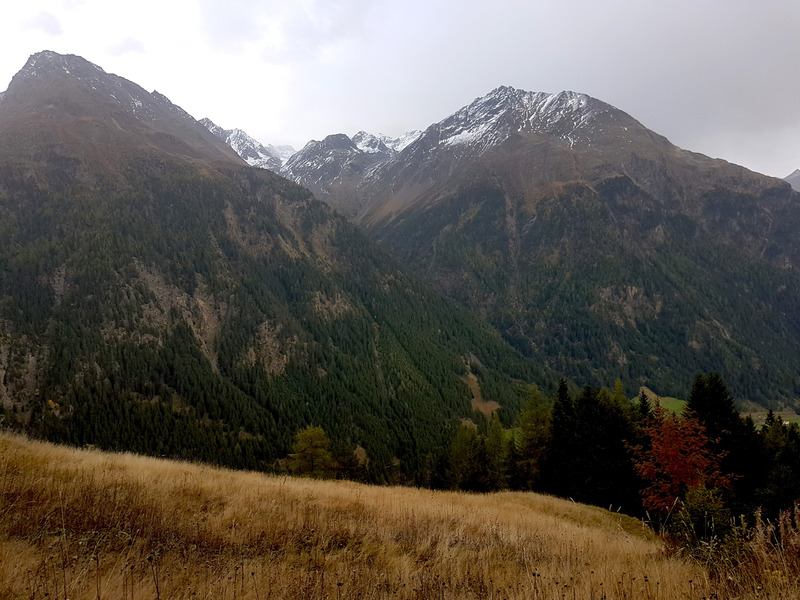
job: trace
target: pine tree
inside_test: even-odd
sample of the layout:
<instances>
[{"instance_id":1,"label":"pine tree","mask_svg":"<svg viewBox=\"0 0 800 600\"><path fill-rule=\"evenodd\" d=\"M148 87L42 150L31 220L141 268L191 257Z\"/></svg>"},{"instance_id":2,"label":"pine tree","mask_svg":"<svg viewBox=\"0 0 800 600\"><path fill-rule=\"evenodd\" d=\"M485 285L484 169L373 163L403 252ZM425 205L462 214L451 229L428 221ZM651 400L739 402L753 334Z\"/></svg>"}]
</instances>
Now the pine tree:
<instances>
[{"instance_id":1,"label":"pine tree","mask_svg":"<svg viewBox=\"0 0 800 600\"><path fill-rule=\"evenodd\" d=\"M729 392L721 377L718 373L711 373L707 378L700 374L696 375L685 410L691 412L705 428L707 437L714 442L724 436L728 436L736 432L741 426L740 415Z\"/></svg>"},{"instance_id":2,"label":"pine tree","mask_svg":"<svg viewBox=\"0 0 800 600\"><path fill-rule=\"evenodd\" d=\"M493 412L485 442L487 461L488 487L493 490L507 489L509 484L509 465L510 445L506 436L506 432L501 423L498 415Z\"/></svg>"},{"instance_id":3,"label":"pine tree","mask_svg":"<svg viewBox=\"0 0 800 600\"><path fill-rule=\"evenodd\" d=\"M722 458L720 465L721 472L732 481L731 492L728 502L737 512L748 510L755 500L755 490L763 484L764 474L761 444L752 421L748 422L742 418L721 376L717 373L712 373L706 377L699 373L695 378L684 413L695 418L703 425L711 449Z\"/></svg>"},{"instance_id":4,"label":"pine tree","mask_svg":"<svg viewBox=\"0 0 800 600\"><path fill-rule=\"evenodd\" d=\"M633 427L628 415L627 400L622 406L605 390L597 390L587 386L574 401L570 399L565 386L561 386L553 408L550 443L542 475L545 490L555 494L607 507L611 505L632 513L639 509L638 480L634 472L628 445L635 441Z\"/></svg>"},{"instance_id":5,"label":"pine tree","mask_svg":"<svg viewBox=\"0 0 800 600\"><path fill-rule=\"evenodd\" d=\"M639 422L643 424L647 422L648 418L652 417L653 411L653 407L645 391L641 390L638 402L638 418Z\"/></svg>"},{"instance_id":6,"label":"pine tree","mask_svg":"<svg viewBox=\"0 0 800 600\"><path fill-rule=\"evenodd\" d=\"M576 464L580 459L580 446L578 438L575 412L575 404L568 391L566 381L562 378L559 383L552 411L548 436L549 442L542 466L542 482L544 489L557 495L566 496L573 492L575 476L574 471Z\"/></svg>"},{"instance_id":7,"label":"pine tree","mask_svg":"<svg viewBox=\"0 0 800 600\"><path fill-rule=\"evenodd\" d=\"M763 467L766 472L763 482L756 494L756 498L766 517L771 518L777 517L780 511L788 509L800 498L800 428L796 423L786 424L771 411L760 433L764 450L764 460Z\"/></svg>"},{"instance_id":8,"label":"pine tree","mask_svg":"<svg viewBox=\"0 0 800 600\"><path fill-rule=\"evenodd\" d=\"M292 453L289 458L289 468L294 474L316 478L328 478L333 476L335 472L335 462L329 448L330 443L322 427L315 427L309 426L296 434Z\"/></svg>"},{"instance_id":9,"label":"pine tree","mask_svg":"<svg viewBox=\"0 0 800 600\"><path fill-rule=\"evenodd\" d=\"M512 437L510 448L510 484L513 489L533 490L539 487L546 450L550 445L550 428L551 410L542 399L535 385L531 392L526 408L517 418Z\"/></svg>"},{"instance_id":10,"label":"pine tree","mask_svg":"<svg viewBox=\"0 0 800 600\"><path fill-rule=\"evenodd\" d=\"M487 454L484 438L478 434L476 426L469 424L464 424L459 428L451 449L450 460L449 478L453 486L460 490L481 492L488 490Z\"/></svg>"}]
</instances>

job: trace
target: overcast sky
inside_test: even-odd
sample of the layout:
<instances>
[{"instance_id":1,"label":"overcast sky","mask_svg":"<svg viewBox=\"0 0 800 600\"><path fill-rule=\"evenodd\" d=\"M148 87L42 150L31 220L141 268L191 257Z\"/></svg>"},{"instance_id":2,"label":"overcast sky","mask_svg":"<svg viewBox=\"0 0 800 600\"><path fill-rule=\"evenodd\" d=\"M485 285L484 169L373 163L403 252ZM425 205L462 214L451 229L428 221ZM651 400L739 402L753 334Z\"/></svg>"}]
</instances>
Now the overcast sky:
<instances>
[{"instance_id":1,"label":"overcast sky","mask_svg":"<svg viewBox=\"0 0 800 600\"><path fill-rule=\"evenodd\" d=\"M307 141L342 132L351 136L359 130L392 135L426 127L502 84L544 93L568 90L586 93L616 106L680 146L781 178L800 166L800 0L438 0L234 0L31 0L3 3L0 13L0 91L5 88L30 55L44 49L79 55L150 90L158 90L197 118L208 117L225 128L240 127L261 142L302 147Z\"/></svg>"}]
</instances>

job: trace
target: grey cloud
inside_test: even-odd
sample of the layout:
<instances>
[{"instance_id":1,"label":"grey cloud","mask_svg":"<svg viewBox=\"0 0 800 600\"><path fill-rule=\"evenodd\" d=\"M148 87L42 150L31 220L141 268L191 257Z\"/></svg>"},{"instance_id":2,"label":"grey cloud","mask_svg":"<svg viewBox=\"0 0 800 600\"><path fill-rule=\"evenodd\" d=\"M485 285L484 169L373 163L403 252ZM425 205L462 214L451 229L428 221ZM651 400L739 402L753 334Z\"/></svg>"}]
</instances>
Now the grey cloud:
<instances>
[{"instance_id":1,"label":"grey cloud","mask_svg":"<svg viewBox=\"0 0 800 600\"><path fill-rule=\"evenodd\" d=\"M201 14L207 37L212 45L222 50L235 51L242 49L242 44L257 38L259 33L257 24L261 13L268 12L277 8L280 3L269 1L255 4L246 0L230 0L224 3L213 0L201 0L200 4Z\"/></svg>"},{"instance_id":2,"label":"grey cloud","mask_svg":"<svg viewBox=\"0 0 800 600\"><path fill-rule=\"evenodd\" d=\"M39 30L51 36L58 36L63 33L63 29L59 20L52 14L48 12L43 12L32 18L27 24L28 28Z\"/></svg>"},{"instance_id":3,"label":"grey cloud","mask_svg":"<svg viewBox=\"0 0 800 600\"><path fill-rule=\"evenodd\" d=\"M261 57L269 61L290 63L313 59L326 49L342 41L354 38L366 32L365 22L370 12L377 3L366 0L312 0L304 3L276 1L272 0L255 4L246 0L233 0L222 5L214 0L201 0L200 5L206 33L210 42L219 49L235 52L243 50L245 46L256 48Z\"/></svg>"},{"instance_id":4,"label":"grey cloud","mask_svg":"<svg viewBox=\"0 0 800 600\"><path fill-rule=\"evenodd\" d=\"M566 4L560 0L497 0L490 4L480 0L406 0L402 2L354 0L311 0L304 2L263 2L255 15L240 2L231 6L250 22L239 31L231 15L227 36L247 35L253 60L290 66L295 88L290 109L283 116L285 135L321 137L329 133L372 129L395 135L406 129L426 127L502 83L531 91L557 92L564 89L587 93L616 106L680 146L781 177L800 165L800 79L794 75L800 52L800 3L795 0L673 0L669 2L643 2L639 0L574 0ZM298 147L308 139L291 140Z\"/></svg>"},{"instance_id":5,"label":"grey cloud","mask_svg":"<svg viewBox=\"0 0 800 600\"><path fill-rule=\"evenodd\" d=\"M144 45L139 40L129 37L107 49L109 53L114 56L119 56L131 53L143 53L145 50Z\"/></svg>"}]
</instances>

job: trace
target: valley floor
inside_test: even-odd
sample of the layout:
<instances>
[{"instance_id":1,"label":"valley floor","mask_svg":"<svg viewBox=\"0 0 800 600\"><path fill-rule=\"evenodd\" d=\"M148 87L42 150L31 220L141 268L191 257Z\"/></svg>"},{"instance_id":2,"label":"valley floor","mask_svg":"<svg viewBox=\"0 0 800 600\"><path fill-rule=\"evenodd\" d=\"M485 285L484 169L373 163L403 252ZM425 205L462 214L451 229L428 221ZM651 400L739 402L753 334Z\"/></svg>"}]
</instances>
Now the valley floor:
<instances>
[{"instance_id":1,"label":"valley floor","mask_svg":"<svg viewBox=\"0 0 800 600\"><path fill-rule=\"evenodd\" d=\"M132 599L191 598L237 599L298 598L508 598L636 598L651 599L703 598L720 591L706 570L667 552L662 542L637 520L595 508L532 493L465 494L405 488L373 487L348 482L318 481L214 469L199 465L55 446L12 435L0 435L0 598ZM775 572L772 589L764 589L759 597L797 598L798 586Z\"/></svg>"}]
</instances>

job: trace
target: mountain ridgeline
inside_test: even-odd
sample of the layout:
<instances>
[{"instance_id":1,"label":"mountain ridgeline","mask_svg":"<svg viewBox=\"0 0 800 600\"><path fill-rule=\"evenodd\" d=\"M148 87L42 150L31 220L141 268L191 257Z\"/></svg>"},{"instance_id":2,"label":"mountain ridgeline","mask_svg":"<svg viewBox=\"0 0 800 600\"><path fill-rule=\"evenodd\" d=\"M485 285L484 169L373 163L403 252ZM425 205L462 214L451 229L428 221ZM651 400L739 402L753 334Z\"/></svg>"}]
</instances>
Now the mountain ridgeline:
<instances>
[{"instance_id":1,"label":"mountain ridgeline","mask_svg":"<svg viewBox=\"0 0 800 600\"><path fill-rule=\"evenodd\" d=\"M307 190L268 171L250 167L219 138L162 95L147 91L78 57L45 52L33 56L0 98L0 396L5 424L16 423L35 434L57 441L197 459L239 467L269 468L289 452L294 434L304 426L323 425L337 451L349 456L358 447L374 480L423 477L425 457L448 444L461 419L472 414L473 395L467 380L477 377L486 398L498 401L509 418L519 410L530 382L555 384L553 376L522 357L483 320L404 273L388 255Z\"/></svg>"},{"instance_id":2,"label":"mountain ridgeline","mask_svg":"<svg viewBox=\"0 0 800 600\"><path fill-rule=\"evenodd\" d=\"M800 318L798 267L800 263L800 196L787 182L678 148L615 107L585 95L571 92L545 94L500 87L425 130L398 153L368 154L342 134L304 147L279 172L301 182L356 223L407 268L465 306L486 318L523 354L580 382L599 387L619 377L630 390L645 384L663 395L680 395L697 371L721 372L739 398L774 407L795 404L799 394Z\"/></svg>"}]
</instances>

